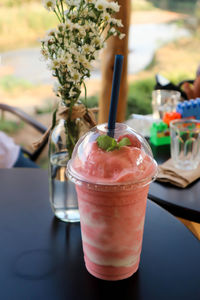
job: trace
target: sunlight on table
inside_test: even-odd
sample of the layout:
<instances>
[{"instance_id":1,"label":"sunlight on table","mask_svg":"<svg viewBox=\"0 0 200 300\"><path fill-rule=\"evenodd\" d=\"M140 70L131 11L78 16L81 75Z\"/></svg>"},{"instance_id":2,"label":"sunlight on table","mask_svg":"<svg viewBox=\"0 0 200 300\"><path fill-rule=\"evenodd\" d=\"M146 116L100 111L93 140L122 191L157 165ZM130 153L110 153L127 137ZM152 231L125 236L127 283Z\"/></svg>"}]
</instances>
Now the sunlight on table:
<instances>
[{"instance_id":1,"label":"sunlight on table","mask_svg":"<svg viewBox=\"0 0 200 300\"><path fill-rule=\"evenodd\" d=\"M184 224L195 236L199 241L200 239L200 224L195 222L190 221L180 218L177 219Z\"/></svg>"}]
</instances>

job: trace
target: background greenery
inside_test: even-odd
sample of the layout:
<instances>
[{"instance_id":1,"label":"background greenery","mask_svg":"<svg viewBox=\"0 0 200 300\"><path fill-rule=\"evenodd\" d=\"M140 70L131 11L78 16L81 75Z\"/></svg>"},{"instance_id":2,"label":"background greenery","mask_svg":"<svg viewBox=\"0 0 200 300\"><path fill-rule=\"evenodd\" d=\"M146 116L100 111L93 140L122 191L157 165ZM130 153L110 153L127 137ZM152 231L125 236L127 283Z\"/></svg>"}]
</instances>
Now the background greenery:
<instances>
[{"instance_id":1,"label":"background greenery","mask_svg":"<svg viewBox=\"0 0 200 300\"><path fill-rule=\"evenodd\" d=\"M131 114L142 114L144 115L153 113L152 112L152 108L151 104L152 98L152 90L153 90L156 83L155 78L156 77L151 77L141 80L137 80L130 84L128 90L127 108L126 115L126 119L128 119L129 118ZM96 107L98 106L98 97L99 96L95 95L87 98L87 104L89 108ZM167 78L175 84L177 84L182 80L186 78L184 74L180 75L176 77L174 76Z\"/></svg>"},{"instance_id":2,"label":"background greenery","mask_svg":"<svg viewBox=\"0 0 200 300\"><path fill-rule=\"evenodd\" d=\"M3 131L8 134L12 134L16 133L21 129L24 127L24 123L20 121L18 122L9 120L5 120L1 118L0 121L0 131Z\"/></svg>"},{"instance_id":3,"label":"background greenery","mask_svg":"<svg viewBox=\"0 0 200 300\"><path fill-rule=\"evenodd\" d=\"M152 112L151 101L151 94L153 89L155 85L155 79L151 77L151 78L146 79L142 80L137 80L130 84L128 90L127 108L126 115L126 119L128 119L130 115L134 113L137 114L149 114ZM97 107L98 105L98 95L94 95L92 96L87 98L87 102L86 103L89 108ZM84 98L80 99L84 102Z\"/></svg>"},{"instance_id":4,"label":"background greenery","mask_svg":"<svg viewBox=\"0 0 200 300\"><path fill-rule=\"evenodd\" d=\"M152 4L154 6L163 9L171 11L181 12L182 13L193 14L195 10L198 0L147 0L147 2Z\"/></svg>"}]
</instances>

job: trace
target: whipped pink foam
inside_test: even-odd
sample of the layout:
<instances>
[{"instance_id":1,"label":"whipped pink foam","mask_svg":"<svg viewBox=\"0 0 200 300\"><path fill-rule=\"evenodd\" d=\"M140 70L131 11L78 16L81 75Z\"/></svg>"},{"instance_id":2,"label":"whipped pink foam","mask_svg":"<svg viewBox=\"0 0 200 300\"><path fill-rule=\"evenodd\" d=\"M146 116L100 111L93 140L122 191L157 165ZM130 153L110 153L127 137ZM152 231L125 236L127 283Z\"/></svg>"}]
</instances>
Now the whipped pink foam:
<instances>
[{"instance_id":1,"label":"whipped pink foam","mask_svg":"<svg viewBox=\"0 0 200 300\"><path fill-rule=\"evenodd\" d=\"M151 157L150 157L141 149L137 147L133 146L124 146L119 149L112 151L107 152L98 147L97 141L87 144L87 148L84 153L84 158L81 154L77 156L73 162L73 169L79 178L87 178L88 182L109 184L109 183L132 182L138 182L151 177L156 171L156 166Z\"/></svg>"}]
</instances>

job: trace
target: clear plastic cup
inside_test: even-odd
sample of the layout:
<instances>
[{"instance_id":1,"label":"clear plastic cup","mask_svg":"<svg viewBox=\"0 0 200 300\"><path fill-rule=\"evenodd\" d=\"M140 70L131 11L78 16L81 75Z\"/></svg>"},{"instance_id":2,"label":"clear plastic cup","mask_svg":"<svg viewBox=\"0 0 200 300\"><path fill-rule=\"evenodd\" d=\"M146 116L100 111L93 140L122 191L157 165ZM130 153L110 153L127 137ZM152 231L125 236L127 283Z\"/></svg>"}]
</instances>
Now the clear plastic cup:
<instances>
[{"instance_id":1,"label":"clear plastic cup","mask_svg":"<svg viewBox=\"0 0 200 300\"><path fill-rule=\"evenodd\" d=\"M118 141L125 137L129 138L131 145L122 147L118 149L108 152L98 147L97 140L98 136L107 134L107 124L98 125L79 140L73 151L72 158L68 163L68 175L74 183L75 181L78 197L84 258L87 270L93 275L98 278L106 280L119 280L127 278L137 271L139 264L142 245L143 233L146 205L146 201L150 183L156 178L157 170L157 165L153 158L151 150L145 139L139 134L125 124L120 123L116 123L114 138Z\"/></svg>"}]
</instances>

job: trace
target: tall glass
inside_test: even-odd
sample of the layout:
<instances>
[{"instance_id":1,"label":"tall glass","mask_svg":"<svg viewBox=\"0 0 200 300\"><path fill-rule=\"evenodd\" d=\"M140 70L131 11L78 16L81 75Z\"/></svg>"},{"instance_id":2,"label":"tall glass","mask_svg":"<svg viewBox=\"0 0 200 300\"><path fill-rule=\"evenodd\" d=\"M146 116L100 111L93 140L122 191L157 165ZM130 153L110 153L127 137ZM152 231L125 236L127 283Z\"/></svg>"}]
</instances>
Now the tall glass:
<instances>
[{"instance_id":1,"label":"tall glass","mask_svg":"<svg viewBox=\"0 0 200 300\"><path fill-rule=\"evenodd\" d=\"M165 114L163 113L176 111L176 107L179 102L180 102L181 98L181 94L179 91L169 90L164 90L160 89L162 90L154 90L152 93L152 101L153 117L156 119L162 119L164 115Z\"/></svg>"},{"instance_id":2,"label":"tall glass","mask_svg":"<svg viewBox=\"0 0 200 300\"><path fill-rule=\"evenodd\" d=\"M98 278L106 280L118 280L127 278L137 271L139 264L142 245L143 233L146 205L146 200L150 182L155 179L157 170L157 165L152 156L151 149L143 137L126 125L117 123L114 137L116 141L120 141L124 137L128 137L132 144L112 151L106 151L99 148L96 139L102 135L106 135L107 131L107 124L103 124L94 128L79 140L73 152L72 158L68 164L68 173L70 177L75 183L78 196L82 239L85 263L88 271L93 275Z\"/></svg>"},{"instance_id":3,"label":"tall glass","mask_svg":"<svg viewBox=\"0 0 200 300\"><path fill-rule=\"evenodd\" d=\"M186 170L191 170L197 168L200 162L200 120L186 119L178 119L180 120L175 120L170 123L171 146L171 156L173 161L176 168Z\"/></svg>"}]
</instances>

